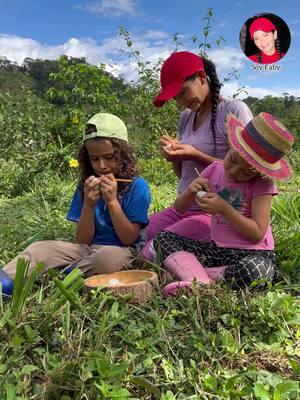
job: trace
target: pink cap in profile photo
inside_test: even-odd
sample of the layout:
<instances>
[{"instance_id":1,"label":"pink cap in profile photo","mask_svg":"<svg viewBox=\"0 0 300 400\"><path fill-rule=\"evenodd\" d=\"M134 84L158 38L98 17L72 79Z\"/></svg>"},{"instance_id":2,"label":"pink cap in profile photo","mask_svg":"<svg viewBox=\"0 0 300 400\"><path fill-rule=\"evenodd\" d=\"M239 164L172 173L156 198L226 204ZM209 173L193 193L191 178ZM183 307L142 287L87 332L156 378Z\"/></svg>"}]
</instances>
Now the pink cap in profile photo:
<instances>
[{"instance_id":1,"label":"pink cap in profile photo","mask_svg":"<svg viewBox=\"0 0 300 400\"><path fill-rule=\"evenodd\" d=\"M176 52L169 56L167 60L163 63L160 74L161 90L159 94L154 98L153 104L157 107L162 107L164 103L177 95L186 79L194 74L200 70L204 70L204 66L203 61L201 57L193 53L186 51L182 51L180 52Z\"/></svg>"},{"instance_id":2,"label":"pink cap in profile photo","mask_svg":"<svg viewBox=\"0 0 300 400\"><path fill-rule=\"evenodd\" d=\"M261 30L265 32L269 32L276 29L275 25L268 19L264 17L260 17L262 18L258 18L255 20L253 22L250 26L249 30L250 32L251 39L253 39L254 32L258 30Z\"/></svg>"}]
</instances>

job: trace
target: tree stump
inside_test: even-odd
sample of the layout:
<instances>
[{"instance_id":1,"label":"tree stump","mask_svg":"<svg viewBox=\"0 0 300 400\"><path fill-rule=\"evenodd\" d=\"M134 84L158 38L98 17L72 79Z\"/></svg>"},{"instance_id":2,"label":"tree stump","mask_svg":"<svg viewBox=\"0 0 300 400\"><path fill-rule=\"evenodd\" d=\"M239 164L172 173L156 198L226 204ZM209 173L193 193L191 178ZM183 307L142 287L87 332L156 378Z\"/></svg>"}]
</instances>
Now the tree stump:
<instances>
[{"instance_id":1,"label":"tree stump","mask_svg":"<svg viewBox=\"0 0 300 400\"><path fill-rule=\"evenodd\" d=\"M112 291L116 295L132 294L133 297L127 301L134 303L141 303L150 298L153 292L153 286L158 284L158 276L154 271L138 270L128 270L124 271L120 271L108 274L95 275L85 279L85 285L88 290L94 289L98 287L106 288Z\"/></svg>"}]
</instances>

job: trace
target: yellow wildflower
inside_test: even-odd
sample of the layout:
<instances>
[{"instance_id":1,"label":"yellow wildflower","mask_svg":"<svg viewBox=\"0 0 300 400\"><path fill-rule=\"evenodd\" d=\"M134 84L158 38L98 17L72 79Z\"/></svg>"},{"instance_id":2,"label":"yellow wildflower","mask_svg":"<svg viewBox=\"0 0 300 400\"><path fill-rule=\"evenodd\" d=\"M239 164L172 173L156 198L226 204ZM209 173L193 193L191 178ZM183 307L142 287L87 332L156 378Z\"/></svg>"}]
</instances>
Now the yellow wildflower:
<instances>
[{"instance_id":1,"label":"yellow wildflower","mask_svg":"<svg viewBox=\"0 0 300 400\"><path fill-rule=\"evenodd\" d=\"M77 168L79 165L78 160L77 160L73 158L69 160L69 166L72 168Z\"/></svg>"},{"instance_id":2,"label":"yellow wildflower","mask_svg":"<svg viewBox=\"0 0 300 400\"><path fill-rule=\"evenodd\" d=\"M72 124L78 124L79 121L77 116L76 115L72 117Z\"/></svg>"}]
</instances>

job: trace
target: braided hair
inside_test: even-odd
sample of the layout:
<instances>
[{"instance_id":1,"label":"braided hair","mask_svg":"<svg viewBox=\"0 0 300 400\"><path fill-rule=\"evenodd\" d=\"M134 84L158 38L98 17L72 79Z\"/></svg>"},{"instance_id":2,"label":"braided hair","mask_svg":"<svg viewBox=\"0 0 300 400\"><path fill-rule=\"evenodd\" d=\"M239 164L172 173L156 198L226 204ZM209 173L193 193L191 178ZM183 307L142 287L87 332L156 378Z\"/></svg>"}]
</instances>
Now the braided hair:
<instances>
[{"instance_id":1,"label":"braided hair","mask_svg":"<svg viewBox=\"0 0 300 400\"><path fill-rule=\"evenodd\" d=\"M221 84L219 80L217 75L215 66L213 62L207 59L202 57L204 68L209 84L212 104L211 115L211 127L213 136L214 146L214 154L216 154L216 136L215 125L217 110L218 102L219 104ZM197 73L190 76L184 80L186 81L191 80L195 80L197 77Z\"/></svg>"},{"instance_id":2,"label":"braided hair","mask_svg":"<svg viewBox=\"0 0 300 400\"><path fill-rule=\"evenodd\" d=\"M279 38L277 37L275 40L275 45L276 49L279 59L283 58L282 57L282 53L281 51Z\"/></svg>"},{"instance_id":3,"label":"braided hair","mask_svg":"<svg viewBox=\"0 0 300 400\"><path fill-rule=\"evenodd\" d=\"M214 153L216 153L216 137L215 124L217 111L217 107L219 102L221 85L216 72L216 68L213 62L205 58L202 58L204 65L204 69L209 81L212 105L211 116L211 127L213 135L214 147Z\"/></svg>"}]
</instances>

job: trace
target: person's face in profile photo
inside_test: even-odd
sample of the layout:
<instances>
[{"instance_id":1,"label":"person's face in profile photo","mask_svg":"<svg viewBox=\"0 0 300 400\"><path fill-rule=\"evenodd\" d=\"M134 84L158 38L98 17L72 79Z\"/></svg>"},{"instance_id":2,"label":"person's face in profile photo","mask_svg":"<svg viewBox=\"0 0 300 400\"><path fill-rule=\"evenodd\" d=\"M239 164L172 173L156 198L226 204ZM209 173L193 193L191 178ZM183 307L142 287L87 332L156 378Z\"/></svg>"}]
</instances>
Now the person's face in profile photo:
<instances>
[{"instance_id":1,"label":"person's face in profile photo","mask_svg":"<svg viewBox=\"0 0 300 400\"><path fill-rule=\"evenodd\" d=\"M246 54L248 58L256 63L265 64L271 64L280 60L286 53L282 52L281 45L278 35L278 31L277 27L273 21L268 18L264 17L259 17L250 23L249 28L249 39L248 39L251 50L250 54Z\"/></svg>"},{"instance_id":2,"label":"person's face in profile photo","mask_svg":"<svg viewBox=\"0 0 300 400\"><path fill-rule=\"evenodd\" d=\"M277 31L264 32L263 30L256 30L253 35L253 39L255 44L258 48L260 50L265 54L270 56L274 54L276 51L275 41L277 38Z\"/></svg>"}]
</instances>

